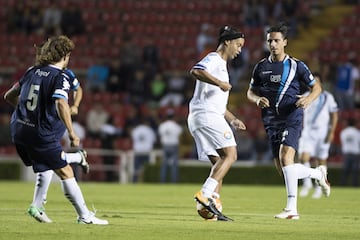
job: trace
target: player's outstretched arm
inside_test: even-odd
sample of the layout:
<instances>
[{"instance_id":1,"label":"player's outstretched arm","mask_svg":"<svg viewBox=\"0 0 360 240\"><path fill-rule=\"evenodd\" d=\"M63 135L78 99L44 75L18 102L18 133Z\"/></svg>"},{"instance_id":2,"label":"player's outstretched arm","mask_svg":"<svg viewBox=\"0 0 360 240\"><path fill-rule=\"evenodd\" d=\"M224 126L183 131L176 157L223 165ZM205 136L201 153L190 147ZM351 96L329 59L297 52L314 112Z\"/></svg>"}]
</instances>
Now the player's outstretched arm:
<instances>
[{"instance_id":1,"label":"player's outstretched arm","mask_svg":"<svg viewBox=\"0 0 360 240\"><path fill-rule=\"evenodd\" d=\"M18 103L18 97L20 93L20 89L19 84L14 84L4 95L4 100L10 104L14 107L16 107Z\"/></svg>"}]
</instances>

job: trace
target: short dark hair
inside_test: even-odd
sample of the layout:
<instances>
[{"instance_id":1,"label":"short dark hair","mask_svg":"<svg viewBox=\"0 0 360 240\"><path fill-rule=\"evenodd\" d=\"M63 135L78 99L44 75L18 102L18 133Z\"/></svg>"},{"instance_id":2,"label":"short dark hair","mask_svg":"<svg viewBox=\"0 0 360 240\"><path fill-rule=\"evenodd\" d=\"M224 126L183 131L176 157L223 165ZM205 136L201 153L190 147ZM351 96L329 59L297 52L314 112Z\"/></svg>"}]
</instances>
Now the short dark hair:
<instances>
[{"instance_id":1,"label":"short dark hair","mask_svg":"<svg viewBox=\"0 0 360 240\"><path fill-rule=\"evenodd\" d=\"M287 25L285 24L287 23L281 22L276 25L270 27L267 31L267 33L278 32L282 33L284 39L287 39L288 37L288 33L289 29Z\"/></svg>"},{"instance_id":2,"label":"short dark hair","mask_svg":"<svg viewBox=\"0 0 360 240\"><path fill-rule=\"evenodd\" d=\"M241 32L237 30L236 29L229 26L225 26L221 28L220 27L218 41L219 44L227 40L231 40L239 38L245 38L245 35Z\"/></svg>"}]
</instances>

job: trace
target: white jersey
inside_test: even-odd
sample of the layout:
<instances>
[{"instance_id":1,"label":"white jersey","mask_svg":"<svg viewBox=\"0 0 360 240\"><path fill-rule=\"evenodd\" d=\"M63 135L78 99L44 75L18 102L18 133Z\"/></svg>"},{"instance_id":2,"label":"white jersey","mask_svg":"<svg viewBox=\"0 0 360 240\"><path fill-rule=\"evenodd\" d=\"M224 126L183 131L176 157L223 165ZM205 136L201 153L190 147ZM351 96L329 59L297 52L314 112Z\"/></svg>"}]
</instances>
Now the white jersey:
<instances>
[{"instance_id":1,"label":"white jersey","mask_svg":"<svg viewBox=\"0 0 360 240\"><path fill-rule=\"evenodd\" d=\"M133 143L133 149L135 153L148 153L153 150L155 142L156 142L156 134L152 128L146 125L141 124L137 126L131 131L131 135Z\"/></svg>"},{"instance_id":2,"label":"white jersey","mask_svg":"<svg viewBox=\"0 0 360 240\"><path fill-rule=\"evenodd\" d=\"M338 111L338 106L332 94L324 90L304 111L304 123L302 132L301 136L299 140L299 147L298 151L300 154L304 152L309 153L312 157L316 157L325 160L327 159L329 155L330 143L324 141L328 133L330 125L330 114Z\"/></svg>"},{"instance_id":3,"label":"white jersey","mask_svg":"<svg viewBox=\"0 0 360 240\"><path fill-rule=\"evenodd\" d=\"M304 126L303 130L304 134L307 134L325 138L328 132L330 121L330 113L338 112L338 106L335 100L333 95L327 91L323 91L304 111Z\"/></svg>"},{"instance_id":4,"label":"white jersey","mask_svg":"<svg viewBox=\"0 0 360 240\"><path fill-rule=\"evenodd\" d=\"M340 136L342 153L345 154L360 154L360 132L357 128L350 126L348 127L347 127L340 132Z\"/></svg>"},{"instance_id":5,"label":"white jersey","mask_svg":"<svg viewBox=\"0 0 360 240\"><path fill-rule=\"evenodd\" d=\"M214 125L218 124L217 120L219 117L224 118L225 111L226 111L229 94L229 91L223 91L217 86L197 80L193 96L189 104L189 116L188 120L189 124L189 130L192 132L197 129L205 126ZM229 82L229 75L227 69L227 64L225 60L221 58L219 54L215 52L211 52L193 67L195 69L202 69L206 71L213 76L220 80L224 82Z\"/></svg>"},{"instance_id":6,"label":"white jersey","mask_svg":"<svg viewBox=\"0 0 360 240\"><path fill-rule=\"evenodd\" d=\"M179 138L183 130L181 126L176 122L173 120L166 120L159 125L158 132L160 136L160 140L163 146L164 145L178 145L179 143Z\"/></svg>"}]
</instances>

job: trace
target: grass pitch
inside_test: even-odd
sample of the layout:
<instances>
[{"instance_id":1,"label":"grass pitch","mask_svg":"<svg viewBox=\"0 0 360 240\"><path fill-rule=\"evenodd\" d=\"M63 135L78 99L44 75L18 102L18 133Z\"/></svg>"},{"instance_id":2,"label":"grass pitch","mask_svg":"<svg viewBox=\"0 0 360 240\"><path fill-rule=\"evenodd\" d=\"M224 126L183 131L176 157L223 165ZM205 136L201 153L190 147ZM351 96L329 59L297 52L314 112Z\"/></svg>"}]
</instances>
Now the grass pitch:
<instances>
[{"instance_id":1,"label":"grass pitch","mask_svg":"<svg viewBox=\"0 0 360 240\"><path fill-rule=\"evenodd\" d=\"M285 205L286 198L284 186L262 186L224 185L222 192L223 213L233 218L235 222L208 222L203 220L197 215L193 195L202 185L141 184L129 185L94 183L79 183L90 209L93 204L97 210L97 216L109 220L109 226L82 225L76 224L76 214L73 208L63 195L61 190L60 183L54 182L50 187L46 209L47 214L54 222L50 224L39 223L27 215L26 211L32 199L33 191L33 183L0 181L0 240L36 240L44 239L48 240L93 239L99 240L108 239L121 239L138 240L142 239L203 240L266 239L302 239L306 240L313 239L319 240L324 239L359 239L360 233L360 190L353 188L333 188L331 198L315 200L309 198L299 198L298 205L300 220L284 220L274 219L273 215L280 212Z\"/></svg>"}]
</instances>

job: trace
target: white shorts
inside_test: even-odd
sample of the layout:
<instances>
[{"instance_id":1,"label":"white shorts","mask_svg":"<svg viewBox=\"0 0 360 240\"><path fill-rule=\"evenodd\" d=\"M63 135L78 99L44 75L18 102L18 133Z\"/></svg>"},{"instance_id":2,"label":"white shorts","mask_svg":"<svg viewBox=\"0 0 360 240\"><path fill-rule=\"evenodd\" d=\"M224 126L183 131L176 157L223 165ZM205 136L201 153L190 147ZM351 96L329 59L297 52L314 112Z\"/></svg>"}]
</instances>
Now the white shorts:
<instances>
[{"instance_id":1,"label":"white shorts","mask_svg":"<svg viewBox=\"0 0 360 240\"><path fill-rule=\"evenodd\" d=\"M215 128L211 127L207 127L199 128L192 132L191 133L195 141L198 155L198 159L202 161L209 161L208 155L219 156L216 150L232 146L236 146L236 144L233 132L229 125L225 121L225 124L221 124Z\"/></svg>"},{"instance_id":2,"label":"white shorts","mask_svg":"<svg viewBox=\"0 0 360 240\"><path fill-rule=\"evenodd\" d=\"M299 148L298 150L299 154L304 153L304 152L309 153L311 157L315 157L319 159L325 160L329 157L330 143L325 143L325 139L323 137L319 138L317 138L313 136L302 136L299 141Z\"/></svg>"}]
</instances>

